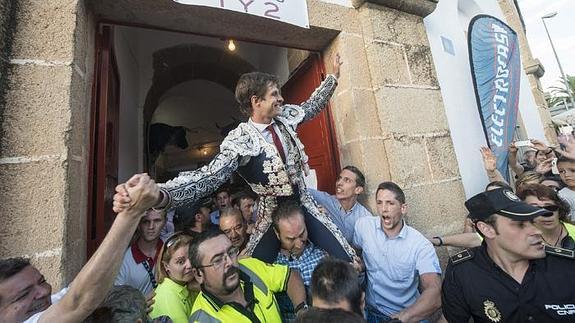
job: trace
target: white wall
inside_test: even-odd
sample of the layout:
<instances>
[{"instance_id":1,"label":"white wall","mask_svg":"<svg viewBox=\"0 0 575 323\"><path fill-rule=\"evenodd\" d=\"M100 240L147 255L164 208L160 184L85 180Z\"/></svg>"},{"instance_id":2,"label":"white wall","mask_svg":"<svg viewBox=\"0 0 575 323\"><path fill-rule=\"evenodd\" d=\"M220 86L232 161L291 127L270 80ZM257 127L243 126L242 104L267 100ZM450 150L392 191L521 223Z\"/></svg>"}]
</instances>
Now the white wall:
<instances>
[{"instance_id":1,"label":"white wall","mask_svg":"<svg viewBox=\"0 0 575 323\"><path fill-rule=\"evenodd\" d=\"M503 14L496 0L443 0L438 3L436 10L424 19L439 82L461 176L466 196L470 197L483 190L488 181L483 166L479 148L486 144L473 87L469 62L467 39L467 28L472 17L478 14L488 14L505 21ZM519 112L523 119L527 134L529 138L545 138L543 128L526 74L522 69L520 85ZM442 37L450 41L453 46L453 54L447 53L442 44Z\"/></svg>"},{"instance_id":2,"label":"white wall","mask_svg":"<svg viewBox=\"0 0 575 323\"><path fill-rule=\"evenodd\" d=\"M142 105L138 103L139 91L139 70L135 55L136 55L130 47L128 41L132 36L129 30L119 28L115 28L114 36L115 56L117 61L120 84L120 111L119 120L120 124L119 133L119 163L118 178L119 182L124 182L134 174L139 172L143 169L142 124Z\"/></svg>"}]
</instances>

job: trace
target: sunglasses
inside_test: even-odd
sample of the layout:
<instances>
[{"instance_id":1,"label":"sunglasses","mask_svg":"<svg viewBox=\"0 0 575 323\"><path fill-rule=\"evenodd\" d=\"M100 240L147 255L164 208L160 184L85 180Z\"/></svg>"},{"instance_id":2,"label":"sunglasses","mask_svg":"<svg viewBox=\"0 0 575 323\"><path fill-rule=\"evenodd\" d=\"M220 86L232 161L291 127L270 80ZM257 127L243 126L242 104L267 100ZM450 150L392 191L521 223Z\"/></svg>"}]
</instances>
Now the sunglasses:
<instances>
[{"instance_id":1,"label":"sunglasses","mask_svg":"<svg viewBox=\"0 0 575 323\"><path fill-rule=\"evenodd\" d=\"M559 208L559 206L555 205L546 205L548 206L544 206L540 207L540 208L553 212L557 211ZM545 217L549 217L554 215L553 213L551 214L542 215Z\"/></svg>"},{"instance_id":2,"label":"sunglasses","mask_svg":"<svg viewBox=\"0 0 575 323\"><path fill-rule=\"evenodd\" d=\"M168 238L165 243L166 249L170 248L172 246L177 242L183 237L185 236L189 237L191 236L187 233L182 231L175 233Z\"/></svg>"}]
</instances>

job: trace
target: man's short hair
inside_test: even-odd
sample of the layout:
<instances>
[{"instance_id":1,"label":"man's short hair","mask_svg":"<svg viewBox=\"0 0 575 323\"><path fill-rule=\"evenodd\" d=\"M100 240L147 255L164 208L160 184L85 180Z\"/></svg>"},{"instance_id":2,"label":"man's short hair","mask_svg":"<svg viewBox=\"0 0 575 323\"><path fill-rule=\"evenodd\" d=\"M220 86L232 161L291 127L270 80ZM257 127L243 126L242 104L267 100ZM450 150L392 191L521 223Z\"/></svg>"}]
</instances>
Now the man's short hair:
<instances>
[{"instance_id":1,"label":"man's short hair","mask_svg":"<svg viewBox=\"0 0 575 323\"><path fill-rule=\"evenodd\" d=\"M195 203L182 206L175 209L176 214L174 216L173 222L175 227L175 231L185 231L190 227L194 226L196 221L195 217L201 210L201 208L206 208L211 211L212 198L205 198L200 200Z\"/></svg>"},{"instance_id":2,"label":"man's short hair","mask_svg":"<svg viewBox=\"0 0 575 323\"><path fill-rule=\"evenodd\" d=\"M114 323L129 322L135 322L139 319L143 322L147 322L147 305L144 295L136 288L126 285L120 285L118 286L114 286L107 296L105 300L84 322L110 322Z\"/></svg>"},{"instance_id":3,"label":"man's short hair","mask_svg":"<svg viewBox=\"0 0 575 323\"><path fill-rule=\"evenodd\" d=\"M230 189L228 185L225 184L221 186L215 191L214 196L216 196L221 193L224 192L228 194L229 197L230 193Z\"/></svg>"},{"instance_id":4,"label":"man's short hair","mask_svg":"<svg viewBox=\"0 0 575 323\"><path fill-rule=\"evenodd\" d=\"M302 215L304 214L303 210L301 206L297 201L292 199L288 199L279 203L278 207L273 211L272 216L272 223L275 230L279 233L279 222L283 219L287 219L291 217L295 214L298 213Z\"/></svg>"},{"instance_id":5,"label":"man's short hair","mask_svg":"<svg viewBox=\"0 0 575 323\"><path fill-rule=\"evenodd\" d=\"M347 311L340 309L323 309L312 307L297 317L295 323L316 323L321 322L354 323L361 323L366 322L362 317L352 312Z\"/></svg>"},{"instance_id":6,"label":"man's short hair","mask_svg":"<svg viewBox=\"0 0 575 323\"><path fill-rule=\"evenodd\" d=\"M270 74L259 72L253 72L249 73L246 73L241 76L236 86L235 93L236 100L239 104L240 111L246 116L251 116L252 112L251 97L255 95L257 98L262 99L264 98L268 88L268 86L273 85L279 86L279 79L275 76Z\"/></svg>"},{"instance_id":7,"label":"man's short hair","mask_svg":"<svg viewBox=\"0 0 575 323\"><path fill-rule=\"evenodd\" d=\"M29 258L17 257L12 258L0 259L0 282L2 282L17 274L18 273L28 266L31 266Z\"/></svg>"},{"instance_id":8,"label":"man's short hair","mask_svg":"<svg viewBox=\"0 0 575 323\"><path fill-rule=\"evenodd\" d=\"M311 289L312 296L320 299L329 304L336 304L342 301L347 301L353 312L362 315L361 305L362 293L358 280L356 271L350 264L342 260L331 257L326 257L318 264L312 274Z\"/></svg>"},{"instance_id":9,"label":"man's short hair","mask_svg":"<svg viewBox=\"0 0 575 323\"><path fill-rule=\"evenodd\" d=\"M220 211L220 222L222 218L231 217L236 217L241 220L242 223L245 223L245 220L241 212L242 211L238 209L233 207L226 207Z\"/></svg>"},{"instance_id":10,"label":"man's short hair","mask_svg":"<svg viewBox=\"0 0 575 323\"><path fill-rule=\"evenodd\" d=\"M356 167L351 165L347 165L341 170L348 170L352 172L356 175L356 182L357 186L364 187L365 189L366 182L364 174Z\"/></svg>"},{"instance_id":11,"label":"man's short hair","mask_svg":"<svg viewBox=\"0 0 575 323\"><path fill-rule=\"evenodd\" d=\"M190 243L189 250L188 254L191 265L195 268L202 266L201 261L201 256L199 253L199 246L204 242L210 239L217 237L221 235L226 235L222 231L218 229L208 230L200 233L193 238Z\"/></svg>"},{"instance_id":12,"label":"man's short hair","mask_svg":"<svg viewBox=\"0 0 575 323\"><path fill-rule=\"evenodd\" d=\"M495 214L492 214L492 215L483 220L472 219L472 220L474 224L476 233L477 233L482 237L480 238L485 238L484 234L481 231L478 227L478 222L483 222L493 227L496 234L498 234L499 233L497 229L496 220L499 215Z\"/></svg>"},{"instance_id":13,"label":"man's short hair","mask_svg":"<svg viewBox=\"0 0 575 323\"><path fill-rule=\"evenodd\" d=\"M231 202L232 206L235 206L240 207L241 203L242 200L247 199L251 199L255 201L257 198L254 193L242 190L233 194L231 200L233 201Z\"/></svg>"},{"instance_id":14,"label":"man's short hair","mask_svg":"<svg viewBox=\"0 0 575 323\"><path fill-rule=\"evenodd\" d=\"M513 188L507 183L503 181L493 181L489 183L488 183L485 188L485 191L487 191L491 189L503 188L513 191Z\"/></svg>"},{"instance_id":15,"label":"man's short hair","mask_svg":"<svg viewBox=\"0 0 575 323\"><path fill-rule=\"evenodd\" d=\"M167 219L167 211L164 209L150 209L145 212L145 215L148 215L150 213L156 213L161 215L164 221Z\"/></svg>"},{"instance_id":16,"label":"man's short hair","mask_svg":"<svg viewBox=\"0 0 575 323\"><path fill-rule=\"evenodd\" d=\"M403 191L396 183L388 181L380 183L376 191L376 197L380 190L388 190L394 193L396 200L398 200L401 204L405 204L406 200L405 195Z\"/></svg>"},{"instance_id":17,"label":"man's short hair","mask_svg":"<svg viewBox=\"0 0 575 323\"><path fill-rule=\"evenodd\" d=\"M516 192L520 192L519 191L520 186L525 185L531 183L540 183L543 178L543 175L537 172L533 171L526 171L517 177L515 184L516 190Z\"/></svg>"}]
</instances>

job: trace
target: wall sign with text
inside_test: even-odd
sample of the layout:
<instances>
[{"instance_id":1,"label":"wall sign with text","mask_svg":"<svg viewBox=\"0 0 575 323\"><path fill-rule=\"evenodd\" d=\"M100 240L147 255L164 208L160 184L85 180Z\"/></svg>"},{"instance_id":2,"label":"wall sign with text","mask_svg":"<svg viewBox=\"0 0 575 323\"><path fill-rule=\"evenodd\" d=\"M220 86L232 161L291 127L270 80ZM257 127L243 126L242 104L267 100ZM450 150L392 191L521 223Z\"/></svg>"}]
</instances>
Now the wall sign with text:
<instances>
[{"instance_id":1,"label":"wall sign with text","mask_svg":"<svg viewBox=\"0 0 575 323\"><path fill-rule=\"evenodd\" d=\"M267 18L295 25L305 28L309 28L309 23L307 5L306 0L172 0L181 4L203 6L235 11Z\"/></svg>"}]
</instances>

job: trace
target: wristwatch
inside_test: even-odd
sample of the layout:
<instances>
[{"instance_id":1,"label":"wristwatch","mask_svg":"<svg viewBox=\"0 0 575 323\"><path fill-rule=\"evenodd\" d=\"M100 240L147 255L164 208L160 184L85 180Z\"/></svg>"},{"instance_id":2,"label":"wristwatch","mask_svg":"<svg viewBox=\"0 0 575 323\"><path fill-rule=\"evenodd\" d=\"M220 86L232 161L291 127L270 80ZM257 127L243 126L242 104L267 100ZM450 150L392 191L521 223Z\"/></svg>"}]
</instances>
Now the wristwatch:
<instances>
[{"instance_id":1,"label":"wristwatch","mask_svg":"<svg viewBox=\"0 0 575 323\"><path fill-rule=\"evenodd\" d=\"M294 310L294 311L296 314L300 312L302 310L307 310L309 307L307 303L303 302L302 302L296 306Z\"/></svg>"},{"instance_id":2,"label":"wristwatch","mask_svg":"<svg viewBox=\"0 0 575 323\"><path fill-rule=\"evenodd\" d=\"M433 239L437 239L439 242L440 243L435 246L443 246L444 243L442 238L439 236L435 236L431 238Z\"/></svg>"}]
</instances>

